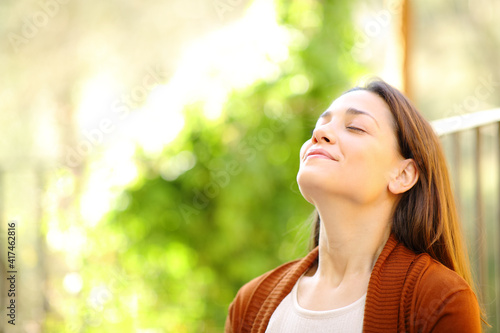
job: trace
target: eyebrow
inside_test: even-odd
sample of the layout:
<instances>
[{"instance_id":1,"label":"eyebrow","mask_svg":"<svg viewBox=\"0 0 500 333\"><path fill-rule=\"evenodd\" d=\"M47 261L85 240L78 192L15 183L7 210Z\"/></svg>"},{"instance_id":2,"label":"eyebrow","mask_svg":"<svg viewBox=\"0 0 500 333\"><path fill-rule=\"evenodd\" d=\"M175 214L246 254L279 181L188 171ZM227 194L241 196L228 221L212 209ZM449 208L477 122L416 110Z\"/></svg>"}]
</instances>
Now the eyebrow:
<instances>
[{"instance_id":1,"label":"eyebrow","mask_svg":"<svg viewBox=\"0 0 500 333\"><path fill-rule=\"evenodd\" d=\"M346 114L351 115L356 115L354 116L360 115L364 115L369 117L373 119L378 127L380 127L376 119L369 113L365 111L360 110L355 108L350 107L346 110ZM324 118L329 116L331 115L331 111L326 111L322 114L321 114L320 118Z\"/></svg>"}]
</instances>

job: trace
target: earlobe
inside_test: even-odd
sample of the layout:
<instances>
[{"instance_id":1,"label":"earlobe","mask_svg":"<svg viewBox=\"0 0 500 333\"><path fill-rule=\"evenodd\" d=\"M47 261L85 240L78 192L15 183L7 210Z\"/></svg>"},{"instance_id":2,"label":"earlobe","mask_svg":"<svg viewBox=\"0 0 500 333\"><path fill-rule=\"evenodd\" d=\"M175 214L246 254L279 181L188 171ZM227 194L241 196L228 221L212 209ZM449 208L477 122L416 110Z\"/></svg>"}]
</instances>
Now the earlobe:
<instances>
[{"instance_id":1,"label":"earlobe","mask_svg":"<svg viewBox=\"0 0 500 333\"><path fill-rule=\"evenodd\" d=\"M412 159L406 159L401 162L399 171L396 177L390 181L388 187L390 191L394 194L400 194L405 192L411 189L415 185L418 180L419 175L417 167L415 161Z\"/></svg>"}]
</instances>

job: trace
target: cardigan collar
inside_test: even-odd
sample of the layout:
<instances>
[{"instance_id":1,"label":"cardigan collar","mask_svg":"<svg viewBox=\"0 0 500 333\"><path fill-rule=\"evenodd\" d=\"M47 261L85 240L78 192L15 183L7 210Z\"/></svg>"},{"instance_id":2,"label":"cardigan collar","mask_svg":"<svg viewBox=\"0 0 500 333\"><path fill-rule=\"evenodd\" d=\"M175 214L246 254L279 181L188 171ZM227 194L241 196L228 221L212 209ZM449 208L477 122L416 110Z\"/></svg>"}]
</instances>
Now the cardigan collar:
<instances>
[{"instance_id":1,"label":"cardigan collar","mask_svg":"<svg viewBox=\"0 0 500 333\"><path fill-rule=\"evenodd\" d=\"M409 268L416 257L415 253L406 248L403 244L398 242L392 233L378 258L373 269L369 282L365 307L363 327L363 332L367 333L372 332L398 332L399 318L404 318L404 314L400 315L402 294L406 276Z\"/></svg>"},{"instance_id":2,"label":"cardigan collar","mask_svg":"<svg viewBox=\"0 0 500 333\"><path fill-rule=\"evenodd\" d=\"M400 302L406 274L416 255L396 240L392 232L374 266L369 282L366 300L363 327L363 332L397 332L399 322ZM292 268L287 270L275 285L271 286L267 297L261 300L259 311L252 324L252 332L265 333L270 318L279 304L291 291L297 281L311 266L317 260L319 253L318 246L305 257L295 263Z\"/></svg>"}]
</instances>

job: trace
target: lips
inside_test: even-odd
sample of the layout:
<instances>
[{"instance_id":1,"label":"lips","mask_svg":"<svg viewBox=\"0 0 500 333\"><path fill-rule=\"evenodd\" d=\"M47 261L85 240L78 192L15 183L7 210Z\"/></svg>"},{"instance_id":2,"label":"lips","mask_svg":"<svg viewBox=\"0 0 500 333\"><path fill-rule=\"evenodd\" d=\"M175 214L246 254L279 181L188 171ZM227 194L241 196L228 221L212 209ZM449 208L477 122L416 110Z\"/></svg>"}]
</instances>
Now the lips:
<instances>
[{"instance_id":1,"label":"lips","mask_svg":"<svg viewBox=\"0 0 500 333\"><path fill-rule=\"evenodd\" d=\"M306 159L310 157L315 157L319 158L330 159L336 161L338 160L335 158L329 153L325 150L321 149L310 149L306 154L304 159Z\"/></svg>"}]
</instances>

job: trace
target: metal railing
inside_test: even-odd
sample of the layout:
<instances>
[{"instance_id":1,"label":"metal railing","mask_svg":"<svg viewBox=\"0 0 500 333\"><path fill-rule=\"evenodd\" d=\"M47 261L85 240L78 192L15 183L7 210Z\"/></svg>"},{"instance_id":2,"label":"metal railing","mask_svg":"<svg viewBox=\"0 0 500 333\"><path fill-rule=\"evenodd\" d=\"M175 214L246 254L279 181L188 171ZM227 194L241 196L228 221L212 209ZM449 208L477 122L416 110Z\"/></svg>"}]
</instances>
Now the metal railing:
<instances>
[{"instance_id":1,"label":"metal railing","mask_svg":"<svg viewBox=\"0 0 500 333\"><path fill-rule=\"evenodd\" d=\"M500 321L500 108L433 121L432 125L436 132L440 136L450 168L458 205L460 209L474 273L478 288L479 297L484 305L488 316L487 320L493 327L493 331L498 328Z\"/></svg>"}]
</instances>

